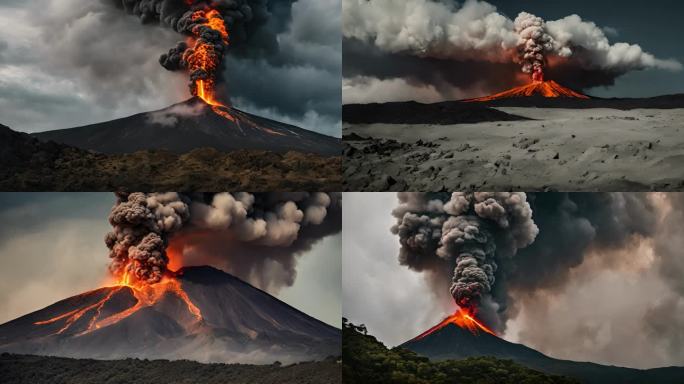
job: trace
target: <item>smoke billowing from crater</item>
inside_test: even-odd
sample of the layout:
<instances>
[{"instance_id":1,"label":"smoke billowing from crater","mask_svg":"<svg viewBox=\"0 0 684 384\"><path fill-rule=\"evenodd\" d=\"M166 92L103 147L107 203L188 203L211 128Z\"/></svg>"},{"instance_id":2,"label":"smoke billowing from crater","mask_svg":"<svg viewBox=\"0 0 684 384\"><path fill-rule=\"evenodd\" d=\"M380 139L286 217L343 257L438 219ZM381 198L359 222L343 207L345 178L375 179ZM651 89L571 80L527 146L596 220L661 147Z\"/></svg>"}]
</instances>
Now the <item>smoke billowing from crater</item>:
<instances>
[{"instance_id":1,"label":"smoke billowing from crater","mask_svg":"<svg viewBox=\"0 0 684 384\"><path fill-rule=\"evenodd\" d=\"M334 193L226 193L204 194L154 193L119 193L109 219L114 229L104 238L112 259L110 270L116 277L129 276L138 282L152 284L160 281L170 268L176 269L188 265L211 265L219 267L262 288L269 287L274 289L293 284L296 277L296 256L307 250L320 239L341 231L341 195Z\"/></svg>"},{"instance_id":2,"label":"smoke billowing from crater","mask_svg":"<svg viewBox=\"0 0 684 384\"><path fill-rule=\"evenodd\" d=\"M186 41L181 42L160 57L160 64L169 71L185 70L189 73L191 93L211 101L216 83L220 76L224 56L230 44L244 41L254 25L263 25L269 17L266 1L260 0L115 0L115 3L129 13L138 16L142 23L157 23L189 37Z\"/></svg>"},{"instance_id":3,"label":"smoke billowing from crater","mask_svg":"<svg viewBox=\"0 0 684 384\"><path fill-rule=\"evenodd\" d=\"M682 70L682 64L675 60L657 58L637 45L624 42L611 43L603 29L592 22L584 20L578 15L570 15L561 19L546 21L529 12L522 12L513 20L497 11L496 7L484 1L470 0L460 3L414 0L395 2L391 0L344 0L343 5L344 18L343 27L345 50L355 42L362 42L370 52L372 47L384 53L385 65L366 66L364 71L355 75L382 78L387 66L397 57L412 56L425 60L448 60L459 63L518 64L522 73L548 72L548 76L573 88L582 89L613 84L616 78L629 72L651 68ZM487 77L500 77L496 64L475 69L481 83L488 83ZM462 83L447 74L441 80L455 87L476 89L483 84L472 84L472 79ZM345 61L345 66L362 67L359 63ZM433 86L445 88L444 84L432 82ZM520 82L518 78L512 77L509 81Z\"/></svg>"},{"instance_id":4,"label":"smoke billowing from crater","mask_svg":"<svg viewBox=\"0 0 684 384\"><path fill-rule=\"evenodd\" d=\"M398 194L399 206L392 212L398 221L391 231L399 236L401 247L399 259L401 263L417 270L428 268L442 268L446 266L454 272L449 290L457 305L471 313L481 313L482 317L489 320L494 328L501 329L501 325L494 322L499 305L492 293L501 259L514 257L518 250L527 246L533 242L539 230L532 219L532 213L524 193L467 193L456 192L448 194L402 193Z\"/></svg>"}]
</instances>

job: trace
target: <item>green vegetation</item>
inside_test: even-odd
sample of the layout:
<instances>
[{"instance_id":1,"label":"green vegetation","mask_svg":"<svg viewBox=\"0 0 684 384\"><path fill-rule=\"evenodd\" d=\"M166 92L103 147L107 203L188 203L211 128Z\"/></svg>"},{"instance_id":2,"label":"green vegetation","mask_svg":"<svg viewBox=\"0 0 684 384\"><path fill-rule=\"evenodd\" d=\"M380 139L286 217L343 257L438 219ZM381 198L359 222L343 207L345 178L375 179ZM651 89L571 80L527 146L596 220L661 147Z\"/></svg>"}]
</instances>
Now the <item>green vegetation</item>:
<instances>
[{"instance_id":1,"label":"green vegetation","mask_svg":"<svg viewBox=\"0 0 684 384\"><path fill-rule=\"evenodd\" d=\"M330 357L323 362L308 362L284 366L277 362L272 365L212 364L203 364L190 361L146 360L132 359L108 361L4 354L0 354L0 382L4 384L115 384L191 384L198 383L207 384L256 383L303 384L338 384L342 382L340 369L339 358Z\"/></svg>"},{"instance_id":2,"label":"green vegetation","mask_svg":"<svg viewBox=\"0 0 684 384\"><path fill-rule=\"evenodd\" d=\"M512 361L487 357L469 358L462 360L453 360L434 362L407 349L399 347L388 349L374 337L367 334L366 326L353 324L343 319L343 380L345 384L385 383L400 384L452 384L456 383L481 384L574 384L579 381L565 377L548 375L520 365Z\"/></svg>"}]
</instances>

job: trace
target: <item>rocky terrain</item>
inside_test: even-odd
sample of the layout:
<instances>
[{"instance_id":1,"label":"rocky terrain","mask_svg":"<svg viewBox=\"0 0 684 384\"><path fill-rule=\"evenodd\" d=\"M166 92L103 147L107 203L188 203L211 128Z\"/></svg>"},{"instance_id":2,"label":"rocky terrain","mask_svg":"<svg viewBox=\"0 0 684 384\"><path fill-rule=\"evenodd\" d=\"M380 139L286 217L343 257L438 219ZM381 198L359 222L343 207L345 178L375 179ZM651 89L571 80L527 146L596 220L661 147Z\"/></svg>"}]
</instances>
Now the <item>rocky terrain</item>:
<instances>
[{"instance_id":1,"label":"rocky terrain","mask_svg":"<svg viewBox=\"0 0 684 384\"><path fill-rule=\"evenodd\" d=\"M627 109L600 108L580 109L508 107L498 109L508 114L526 117L526 120L443 125L429 124L345 123L343 127L345 163L344 172L345 190L359 191L400 190L547 190L606 191L681 190L684 186L684 173L680 165L684 155L684 109Z\"/></svg>"}]
</instances>

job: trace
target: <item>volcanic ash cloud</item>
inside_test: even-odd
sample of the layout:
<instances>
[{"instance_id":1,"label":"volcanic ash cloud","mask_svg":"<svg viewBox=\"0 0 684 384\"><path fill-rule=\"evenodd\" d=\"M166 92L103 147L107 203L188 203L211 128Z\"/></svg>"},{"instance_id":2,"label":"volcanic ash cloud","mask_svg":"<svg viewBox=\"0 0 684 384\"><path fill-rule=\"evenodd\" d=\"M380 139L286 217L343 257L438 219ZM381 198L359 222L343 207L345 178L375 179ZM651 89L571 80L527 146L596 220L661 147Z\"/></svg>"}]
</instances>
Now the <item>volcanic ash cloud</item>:
<instances>
[{"instance_id":1,"label":"volcanic ash cloud","mask_svg":"<svg viewBox=\"0 0 684 384\"><path fill-rule=\"evenodd\" d=\"M659 59L644 51L639 45L622 42L611 43L602 28L590 21L586 21L576 14L554 21L546 21L532 13L522 12L513 20L498 12L495 6L483 1L467 0L461 4L424 0L408 0L399 2L391 0L343 0L343 36L347 41L354 40L369 44L388 54L410 55L425 58L496 63L518 63L523 73L541 76L552 58L563 64L558 70L567 72L588 71L592 72L593 83L577 84L583 87L611 84L615 78L630 71L654 68L681 70L683 66L678 61Z\"/></svg>"},{"instance_id":2,"label":"volcanic ash cloud","mask_svg":"<svg viewBox=\"0 0 684 384\"><path fill-rule=\"evenodd\" d=\"M485 317L492 318L499 308L491 293L496 282L495 276L500 258L512 258L519 248L524 248L533 242L539 231L532 218L532 211L524 193L467 193L455 192L450 194L399 193L399 206L392 212L398 221L390 230L399 236L401 247L399 259L401 263L415 269L433 268L436 256L445 262L442 267L454 267L449 290L457 305L472 314L483 312Z\"/></svg>"},{"instance_id":3,"label":"volcanic ash cloud","mask_svg":"<svg viewBox=\"0 0 684 384\"><path fill-rule=\"evenodd\" d=\"M153 284L159 282L169 272L169 246L175 249L176 265L185 263L185 251L192 253L194 263L218 265L244 279L261 281L276 280L275 285L293 283L296 276L296 255L308 249L317 241L340 230L341 195L334 193L218 193L214 194L144 193L120 193L109 217L113 229L105 238L111 260L110 271L119 278L125 276L138 283ZM276 272L262 267L267 259L274 259L282 268Z\"/></svg>"}]
</instances>

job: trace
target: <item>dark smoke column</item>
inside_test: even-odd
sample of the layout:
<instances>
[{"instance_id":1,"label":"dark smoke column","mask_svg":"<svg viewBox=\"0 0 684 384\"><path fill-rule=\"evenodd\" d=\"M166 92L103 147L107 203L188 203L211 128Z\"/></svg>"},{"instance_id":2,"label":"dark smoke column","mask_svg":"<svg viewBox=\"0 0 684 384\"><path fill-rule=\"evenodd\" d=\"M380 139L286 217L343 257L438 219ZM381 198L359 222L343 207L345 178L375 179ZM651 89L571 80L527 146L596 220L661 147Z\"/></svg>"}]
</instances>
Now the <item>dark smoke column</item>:
<instances>
[{"instance_id":1,"label":"dark smoke column","mask_svg":"<svg viewBox=\"0 0 684 384\"><path fill-rule=\"evenodd\" d=\"M485 306L487 310L497 311L496 304L490 294L496 280L497 260L506 257L513 257L519 249L532 243L539 231L532 218L532 211L524 193L467 193L456 192L449 194L399 193L400 205L392 212L398 221L391 231L399 236L401 245L400 262L418 270L428 269L435 265L445 265L436 261L435 256L454 268L450 292L459 306L471 313L476 313Z\"/></svg>"},{"instance_id":2,"label":"dark smoke column","mask_svg":"<svg viewBox=\"0 0 684 384\"><path fill-rule=\"evenodd\" d=\"M166 54L160 56L160 64L170 71L183 70L189 72L191 93L202 98L210 104L215 104L213 94L227 49L235 34L243 38L246 36L247 25L256 21L263 22L268 14L266 1L260 0L115 0L126 12L138 16L143 23L159 23L189 37L187 42L180 42Z\"/></svg>"}]
</instances>

